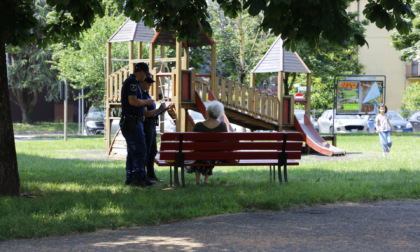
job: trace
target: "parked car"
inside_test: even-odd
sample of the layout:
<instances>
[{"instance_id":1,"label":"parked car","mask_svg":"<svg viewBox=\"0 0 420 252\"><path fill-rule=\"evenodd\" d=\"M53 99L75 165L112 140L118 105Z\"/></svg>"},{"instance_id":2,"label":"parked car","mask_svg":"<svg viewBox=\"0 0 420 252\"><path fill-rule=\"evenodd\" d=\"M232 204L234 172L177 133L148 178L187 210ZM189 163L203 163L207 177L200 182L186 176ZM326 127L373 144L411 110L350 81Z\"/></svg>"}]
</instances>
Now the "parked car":
<instances>
[{"instance_id":1,"label":"parked car","mask_svg":"<svg viewBox=\"0 0 420 252\"><path fill-rule=\"evenodd\" d=\"M302 124L304 123L304 118L305 110L296 109L295 108L294 113L299 122ZM312 117L312 114L310 117L310 120L317 132L318 131L319 133L319 128L317 120Z\"/></svg>"},{"instance_id":2,"label":"parked car","mask_svg":"<svg viewBox=\"0 0 420 252\"><path fill-rule=\"evenodd\" d=\"M397 132L413 132L413 127L411 123L407 120L404 119L401 114L400 114L396 111L390 110L389 109L387 113L389 117L389 119L391 124ZM371 115L368 122L369 126L369 132L373 133L376 132L375 121L376 116Z\"/></svg>"},{"instance_id":3,"label":"parked car","mask_svg":"<svg viewBox=\"0 0 420 252\"><path fill-rule=\"evenodd\" d=\"M91 106L88 111L84 119L85 123L85 134L89 135L104 134L105 128L105 111L103 108L99 108L94 106Z\"/></svg>"},{"instance_id":4,"label":"parked car","mask_svg":"<svg viewBox=\"0 0 420 252\"><path fill-rule=\"evenodd\" d=\"M356 115L333 115L333 110L326 110L318 119L318 125L320 133L333 133L333 124L334 126L334 132L339 133L348 133L363 132L367 132L369 127L368 126L368 122L367 118L362 116ZM332 121L334 117L334 122Z\"/></svg>"},{"instance_id":5,"label":"parked car","mask_svg":"<svg viewBox=\"0 0 420 252\"><path fill-rule=\"evenodd\" d=\"M409 120L404 119L403 116L396 111L388 110L388 114L389 118L391 124L397 132L412 132L413 130L413 128L410 122L407 121Z\"/></svg>"},{"instance_id":6,"label":"parked car","mask_svg":"<svg viewBox=\"0 0 420 252\"><path fill-rule=\"evenodd\" d=\"M412 114L408 117L408 121L411 123L413 130L413 132L420 132L420 111L418 111L411 113Z\"/></svg>"}]
</instances>

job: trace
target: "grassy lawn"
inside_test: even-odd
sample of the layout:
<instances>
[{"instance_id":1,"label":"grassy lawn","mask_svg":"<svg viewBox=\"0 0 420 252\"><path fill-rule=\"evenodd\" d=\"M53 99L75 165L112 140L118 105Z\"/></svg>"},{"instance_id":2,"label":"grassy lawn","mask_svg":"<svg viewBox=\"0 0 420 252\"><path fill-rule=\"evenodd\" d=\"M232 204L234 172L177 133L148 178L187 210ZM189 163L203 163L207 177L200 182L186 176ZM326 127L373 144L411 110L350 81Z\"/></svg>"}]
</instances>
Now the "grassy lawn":
<instances>
[{"instance_id":1,"label":"grassy lawn","mask_svg":"<svg viewBox=\"0 0 420 252\"><path fill-rule=\"evenodd\" d=\"M21 190L24 198L0 197L0 240L23 238L32 238L94 231L98 229L160 224L223 213L235 213L246 210L268 210L279 211L299 207L339 202L365 202L389 200L420 199L420 134L400 134L392 136L394 144L390 154L386 158L382 158L378 135L364 135L339 135L337 140L339 147L345 149L348 154L343 157L326 158L314 155L304 156L299 166L289 168L289 183L281 185L269 181L268 167L216 167L208 185L194 185L194 175L186 174L186 188L168 188L169 176L169 168L156 168L159 177L165 179L165 183L161 183L149 189L136 188L124 186L125 161L105 161L105 143L102 138L44 141L20 141L16 142L21 183ZM98 153L102 154L102 160L97 158Z\"/></svg>"},{"instance_id":2,"label":"grassy lawn","mask_svg":"<svg viewBox=\"0 0 420 252\"><path fill-rule=\"evenodd\" d=\"M64 130L64 123L52 122L37 122L30 124L14 123L13 126L14 132L18 132L22 133L27 132L63 132ZM77 122L75 123L68 123L67 126L67 130L70 132L77 132L78 130L78 124Z\"/></svg>"}]
</instances>

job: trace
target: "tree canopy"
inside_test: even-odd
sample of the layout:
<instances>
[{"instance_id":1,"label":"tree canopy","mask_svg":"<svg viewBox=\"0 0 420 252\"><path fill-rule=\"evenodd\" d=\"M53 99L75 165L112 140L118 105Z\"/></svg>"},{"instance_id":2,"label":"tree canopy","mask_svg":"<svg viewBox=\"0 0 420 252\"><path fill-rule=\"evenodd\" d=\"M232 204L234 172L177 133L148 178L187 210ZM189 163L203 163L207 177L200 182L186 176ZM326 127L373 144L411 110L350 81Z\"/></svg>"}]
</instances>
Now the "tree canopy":
<instances>
[{"instance_id":1,"label":"tree canopy","mask_svg":"<svg viewBox=\"0 0 420 252\"><path fill-rule=\"evenodd\" d=\"M244 0L241 6L241 0L233 0L229 1L217 0L225 15L234 18L245 8L252 17L263 13L263 21L261 26L266 32L270 32L277 36L281 34L282 39L286 40L284 46L288 49L296 50L298 41L303 41L313 48L319 41L320 36L334 44L343 44L352 37L360 46L367 44L364 34L360 32L360 27L354 27L350 18L347 14L348 5L356 0L315 0L311 1L291 0L277 0L273 1L259 0ZM151 27L157 27L164 30L171 29L176 30L178 39L182 41L186 39L196 38L199 28L195 23L200 22L204 31L211 35L212 30L208 20L208 8L206 0L186 0L154 1L130 0L125 7L125 12L132 20L139 21L142 17L145 24ZM379 28L394 29L403 34L408 34L410 24L407 20L415 17L410 7L414 0L369 0L363 12L367 19L376 24Z\"/></svg>"},{"instance_id":2,"label":"tree canopy","mask_svg":"<svg viewBox=\"0 0 420 252\"><path fill-rule=\"evenodd\" d=\"M54 52L52 61L53 67L59 71L59 78L68 82L74 89L84 89L84 96L96 106L100 106L105 92L105 86L104 81L105 71L104 60L106 56L106 49L105 45L107 41L126 19L126 18L114 3L109 1L104 3L105 15L97 18L90 29L81 33L80 37L73 40L69 43L60 43L53 45ZM125 58L128 54L128 46L124 43L115 43L113 47L113 57L117 59ZM113 67L116 70L127 64L127 62L114 62Z\"/></svg>"},{"instance_id":3,"label":"tree canopy","mask_svg":"<svg viewBox=\"0 0 420 252\"><path fill-rule=\"evenodd\" d=\"M411 31L409 34L400 34L397 32L393 32L391 36L392 42L393 47L402 52L401 60L409 62L412 61L420 61L420 2L416 1L413 5L413 11L416 17L413 21Z\"/></svg>"},{"instance_id":4,"label":"tree canopy","mask_svg":"<svg viewBox=\"0 0 420 252\"><path fill-rule=\"evenodd\" d=\"M58 87L57 72L51 69L51 64L47 62L51 59L52 51L47 48L40 48L36 41L24 46L7 46L6 51L11 55L10 57L13 64L9 64L8 75L9 73L9 87L15 98L14 102L20 107L22 114L22 123L32 123L32 112L38 101L39 95L45 88L47 91L45 98L46 101L50 101L57 97L59 89ZM38 22L42 24L46 23L47 15L50 9L45 0L36 0L34 7L34 14L37 18Z\"/></svg>"}]
</instances>

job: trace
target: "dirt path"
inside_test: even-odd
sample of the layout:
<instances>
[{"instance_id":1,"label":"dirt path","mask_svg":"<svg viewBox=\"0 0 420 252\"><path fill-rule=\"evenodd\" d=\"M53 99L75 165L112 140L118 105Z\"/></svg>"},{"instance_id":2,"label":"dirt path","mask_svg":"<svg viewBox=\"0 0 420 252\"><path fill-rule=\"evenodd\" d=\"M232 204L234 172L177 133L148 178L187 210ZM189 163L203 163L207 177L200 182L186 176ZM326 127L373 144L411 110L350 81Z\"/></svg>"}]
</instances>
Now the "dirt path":
<instances>
[{"instance_id":1,"label":"dirt path","mask_svg":"<svg viewBox=\"0 0 420 252\"><path fill-rule=\"evenodd\" d=\"M31 251L188 251L419 251L420 245L420 201L397 201L359 204L329 205L305 208L282 212L249 212L200 218L194 220L163 225L111 230L106 230L80 235L55 237L43 239L16 240L0 243L0 251L22 252Z\"/></svg>"}]
</instances>

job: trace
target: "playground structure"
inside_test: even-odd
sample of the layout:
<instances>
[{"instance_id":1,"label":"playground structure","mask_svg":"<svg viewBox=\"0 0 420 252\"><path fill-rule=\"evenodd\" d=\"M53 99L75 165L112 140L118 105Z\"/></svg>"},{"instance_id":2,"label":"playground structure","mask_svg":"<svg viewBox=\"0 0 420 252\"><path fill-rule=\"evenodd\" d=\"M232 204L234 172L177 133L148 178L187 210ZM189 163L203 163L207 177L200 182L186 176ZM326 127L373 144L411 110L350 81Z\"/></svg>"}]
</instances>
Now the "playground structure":
<instances>
[{"instance_id":1,"label":"playground structure","mask_svg":"<svg viewBox=\"0 0 420 252\"><path fill-rule=\"evenodd\" d=\"M311 77L311 72L297 54L285 50L282 46L283 41L279 37L252 72L249 86L226 79L216 75L216 43L206 34L199 32L200 40L193 42L187 41L179 42L174 39L174 31L158 32L145 26L142 22L136 23L128 19L107 42L106 81L106 139L109 158L114 159L125 158L125 143L116 139L123 136L119 132L112 141L110 127L112 120L119 119L117 111L121 108L120 94L123 82L133 70L136 63L145 62L149 64L150 71L156 81L149 93L157 103L169 101L174 104L174 110L170 114L176 123L176 132L192 131L194 123L188 114L188 110L194 110L204 114L206 101L217 100L225 105L225 122L231 122L250 129L251 131L260 130L270 130L274 131L295 130L294 105L294 96L283 96L283 72L298 72L307 74L307 87L306 100L299 101L306 101L306 114L310 115ZM195 70L189 68L189 48L197 46L211 46L210 69L210 74L197 74ZM271 95L260 91L255 88L255 73L278 72L278 96ZM116 42L129 42L128 65L112 73L112 45ZM326 155L344 155L345 151L338 152L331 150L329 144L321 141L319 134L315 137L301 129L305 138L315 138L311 141L305 141L308 143L317 142L311 147L317 151ZM165 58L165 46L175 46L176 58ZM149 58L145 60L142 56L143 43L149 43ZM175 62L175 68L166 72L163 65L169 62ZM156 48L159 44L161 51L161 58L156 57ZM134 42L137 42L138 57L134 57ZM312 125L308 125L303 129L309 129ZM118 142L123 146L116 146ZM156 66L160 63L160 67Z\"/></svg>"}]
</instances>

